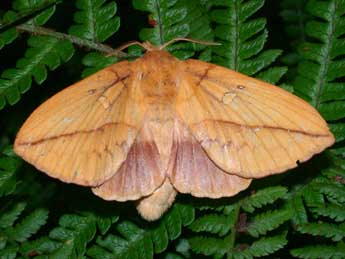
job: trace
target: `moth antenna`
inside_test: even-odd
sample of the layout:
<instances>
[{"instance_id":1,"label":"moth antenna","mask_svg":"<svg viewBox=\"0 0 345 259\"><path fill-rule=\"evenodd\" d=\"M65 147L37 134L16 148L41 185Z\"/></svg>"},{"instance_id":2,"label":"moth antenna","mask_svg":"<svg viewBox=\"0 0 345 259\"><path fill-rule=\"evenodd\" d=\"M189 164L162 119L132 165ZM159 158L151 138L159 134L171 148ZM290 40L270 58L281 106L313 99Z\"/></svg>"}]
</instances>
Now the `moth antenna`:
<instances>
[{"instance_id":1,"label":"moth antenna","mask_svg":"<svg viewBox=\"0 0 345 259\"><path fill-rule=\"evenodd\" d=\"M157 50L158 48L154 46L154 45L149 42L129 41L131 42L128 42L115 49L113 53L108 54L107 57L110 56L118 56L118 52L119 53L123 50L129 47L134 45L138 45L142 47L143 48L148 51Z\"/></svg>"},{"instance_id":2,"label":"moth antenna","mask_svg":"<svg viewBox=\"0 0 345 259\"><path fill-rule=\"evenodd\" d=\"M196 43L204 45L212 45L216 46L217 45L221 45L221 43L214 42L208 41L198 40L189 38L179 37L180 38L176 38L169 41L159 47L159 50L165 49L168 46L178 41L184 41Z\"/></svg>"}]
</instances>

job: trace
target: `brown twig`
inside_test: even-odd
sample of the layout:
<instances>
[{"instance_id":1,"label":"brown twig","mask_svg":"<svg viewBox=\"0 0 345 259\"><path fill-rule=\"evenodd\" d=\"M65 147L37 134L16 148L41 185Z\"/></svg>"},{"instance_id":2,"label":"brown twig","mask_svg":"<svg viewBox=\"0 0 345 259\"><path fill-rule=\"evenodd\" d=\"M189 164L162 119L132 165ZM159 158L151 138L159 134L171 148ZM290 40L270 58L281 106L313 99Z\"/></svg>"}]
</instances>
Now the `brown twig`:
<instances>
[{"instance_id":1,"label":"brown twig","mask_svg":"<svg viewBox=\"0 0 345 259\"><path fill-rule=\"evenodd\" d=\"M79 46L80 46L96 50L103 53L115 55L120 58L128 58L129 56L127 53L123 52L119 52L107 45L87 40L67 34L54 31L54 30L49 29L39 26L26 24L22 24L15 27L20 32L28 32L33 34L50 36L61 40L67 40Z\"/></svg>"}]
</instances>

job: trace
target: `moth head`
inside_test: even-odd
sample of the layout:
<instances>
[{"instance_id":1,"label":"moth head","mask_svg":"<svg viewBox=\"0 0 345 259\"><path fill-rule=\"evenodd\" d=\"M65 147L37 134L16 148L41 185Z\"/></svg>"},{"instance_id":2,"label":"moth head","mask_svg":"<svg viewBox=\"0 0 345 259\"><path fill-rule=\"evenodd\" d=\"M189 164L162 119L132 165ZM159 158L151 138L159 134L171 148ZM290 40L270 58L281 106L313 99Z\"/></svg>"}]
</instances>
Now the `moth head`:
<instances>
[{"instance_id":1,"label":"moth head","mask_svg":"<svg viewBox=\"0 0 345 259\"><path fill-rule=\"evenodd\" d=\"M156 46L151 43L147 41L145 42L133 41L126 43L118 48L117 48L115 52L119 52L133 45L138 45L145 49L148 52L152 51L163 50L167 48L170 45L176 42L183 41L191 42L204 45L222 45L219 43L212 42L199 40L188 38L176 38L167 42L162 45L158 46Z\"/></svg>"}]
</instances>

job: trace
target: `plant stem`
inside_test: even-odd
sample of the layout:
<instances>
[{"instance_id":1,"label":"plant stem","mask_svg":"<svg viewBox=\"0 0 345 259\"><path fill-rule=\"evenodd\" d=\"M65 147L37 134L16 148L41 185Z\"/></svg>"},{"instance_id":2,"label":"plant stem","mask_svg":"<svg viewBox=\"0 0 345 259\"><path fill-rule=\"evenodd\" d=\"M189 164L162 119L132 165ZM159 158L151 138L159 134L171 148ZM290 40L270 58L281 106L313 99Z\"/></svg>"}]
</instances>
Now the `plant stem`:
<instances>
[{"instance_id":1,"label":"plant stem","mask_svg":"<svg viewBox=\"0 0 345 259\"><path fill-rule=\"evenodd\" d=\"M230 239L230 243L229 248L230 246L232 250L233 249L235 244L236 230L236 225L239 217L240 209L240 205L236 205L234 209L234 215L235 221L234 221L235 223L233 227L232 228Z\"/></svg>"},{"instance_id":2,"label":"plant stem","mask_svg":"<svg viewBox=\"0 0 345 259\"><path fill-rule=\"evenodd\" d=\"M29 32L34 34L50 36L63 40L67 40L73 43L74 44L96 50L103 53L115 55L118 57L123 57L121 58L128 57L128 55L127 54L123 52L119 52L112 48L104 44L94 42L70 35L63 33L58 32L39 26L32 25L27 24L23 24L16 26L16 27L19 32Z\"/></svg>"}]
</instances>

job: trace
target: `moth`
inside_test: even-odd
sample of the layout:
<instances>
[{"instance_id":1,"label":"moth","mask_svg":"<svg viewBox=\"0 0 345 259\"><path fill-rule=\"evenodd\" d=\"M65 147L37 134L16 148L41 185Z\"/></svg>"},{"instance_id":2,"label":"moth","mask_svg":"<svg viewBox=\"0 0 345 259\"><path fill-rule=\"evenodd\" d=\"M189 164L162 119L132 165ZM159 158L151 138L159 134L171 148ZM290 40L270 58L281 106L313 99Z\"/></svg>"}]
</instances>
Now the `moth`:
<instances>
[{"instance_id":1,"label":"moth","mask_svg":"<svg viewBox=\"0 0 345 259\"><path fill-rule=\"evenodd\" d=\"M217 65L192 59L181 61L162 49L166 46L157 47L147 43L138 43L146 49L146 54L134 61L121 61L98 72L56 94L41 105L29 116L17 135L14 146L15 152L25 160L50 176L65 182L91 187L94 194L106 200L124 201L137 200L137 208L142 217L148 220L156 220L171 206L178 192L198 197L218 198L232 196L247 188L253 179L283 172L310 158L334 143L334 138L326 123L316 110L306 102L283 89Z\"/></svg>"}]
</instances>

